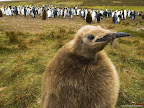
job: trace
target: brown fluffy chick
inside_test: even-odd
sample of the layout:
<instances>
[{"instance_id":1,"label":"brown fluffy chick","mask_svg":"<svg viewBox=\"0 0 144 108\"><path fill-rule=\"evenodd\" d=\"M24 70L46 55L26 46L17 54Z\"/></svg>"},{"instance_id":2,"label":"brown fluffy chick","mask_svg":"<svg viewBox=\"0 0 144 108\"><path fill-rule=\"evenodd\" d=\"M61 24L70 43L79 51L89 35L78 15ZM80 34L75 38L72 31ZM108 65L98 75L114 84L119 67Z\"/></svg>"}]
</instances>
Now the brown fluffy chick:
<instances>
[{"instance_id":1,"label":"brown fluffy chick","mask_svg":"<svg viewBox=\"0 0 144 108\"><path fill-rule=\"evenodd\" d=\"M92 21L92 17L90 12L89 10L87 14L86 21L87 23L91 23Z\"/></svg>"},{"instance_id":2,"label":"brown fluffy chick","mask_svg":"<svg viewBox=\"0 0 144 108\"><path fill-rule=\"evenodd\" d=\"M44 76L42 92L42 108L114 108L116 103L119 91L119 80L116 69L115 68L110 59L109 59L104 51L102 51L105 46L114 39L114 35L118 34L116 33L110 33L110 31L102 29L101 27L89 26L90 25L82 27L79 31L78 31L73 40L68 43L62 47L51 61L48 66L45 72ZM104 38L109 37L106 39Z\"/></svg>"},{"instance_id":3,"label":"brown fluffy chick","mask_svg":"<svg viewBox=\"0 0 144 108\"><path fill-rule=\"evenodd\" d=\"M4 16L3 15L1 9L0 10L0 17Z\"/></svg>"},{"instance_id":4,"label":"brown fluffy chick","mask_svg":"<svg viewBox=\"0 0 144 108\"><path fill-rule=\"evenodd\" d=\"M45 8L42 13L42 19L45 20L46 18L46 14L47 16Z\"/></svg>"}]
</instances>

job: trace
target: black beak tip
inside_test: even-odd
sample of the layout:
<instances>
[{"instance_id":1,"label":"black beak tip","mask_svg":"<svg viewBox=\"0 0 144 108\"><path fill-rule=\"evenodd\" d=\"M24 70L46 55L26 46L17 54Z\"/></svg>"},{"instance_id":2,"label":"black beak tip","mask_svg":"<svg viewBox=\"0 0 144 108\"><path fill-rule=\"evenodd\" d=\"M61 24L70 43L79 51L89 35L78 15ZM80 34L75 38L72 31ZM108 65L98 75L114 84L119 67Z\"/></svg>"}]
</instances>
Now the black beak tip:
<instances>
[{"instance_id":1,"label":"black beak tip","mask_svg":"<svg viewBox=\"0 0 144 108\"><path fill-rule=\"evenodd\" d=\"M115 36L116 36L116 38L124 37L128 36L132 36L128 33L122 32L117 32Z\"/></svg>"}]
</instances>

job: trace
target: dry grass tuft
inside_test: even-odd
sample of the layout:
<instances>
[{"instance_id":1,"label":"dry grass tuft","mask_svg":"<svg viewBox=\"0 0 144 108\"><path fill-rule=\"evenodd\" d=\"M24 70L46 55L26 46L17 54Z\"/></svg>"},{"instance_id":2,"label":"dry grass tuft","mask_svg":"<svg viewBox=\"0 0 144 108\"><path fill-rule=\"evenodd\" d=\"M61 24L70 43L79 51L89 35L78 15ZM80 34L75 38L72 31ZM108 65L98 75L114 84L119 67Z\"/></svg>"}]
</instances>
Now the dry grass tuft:
<instances>
[{"instance_id":1,"label":"dry grass tuft","mask_svg":"<svg viewBox=\"0 0 144 108\"><path fill-rule=\"evenodd\" d=\"M51 31L49 37L53 39L54 37L55 39L55 32L53 31Z\"/></svg>"},{"instance_id":2,"label":"dry grass tuft","mask_svg":"<svg viewBox=\"0 0 144 108\"><path fill-rule=\"evenodd\" d=\"M54 48L57 50L63 46L65 44L61 41L63 40L61 40L60 39L56 41L53 47Z\"/></svg>"},{"instance_id":3,"label":"dry grass tuft","mask_svg":"<svg viewBox=\"0 0 144 108\"><path fill-rule=\"evenodd\" d=\"M36 43L36 39L32 38L33 39L29 39L28 42L30 44L35 44Z\"/></svg>"},{"instance_id":4,"label":"dry grass tuft","mask_svg":"<svg viewBox=\"0 0 144 108\"><path fill-rule=\"evenodd\" d=\"M133 39L133 44L137 45L140 44L141 44L141 43L139 39L135 39L134 41Z\"/></svg>"},{"instance_id":5,"label":"dry grass tuft","mask_svg":"<svg viewBox=\"0 0 144 108\"><path fill-rule=\"evenodd\" d=\"M0 43L0 50L7 48L5 47L7 46L3 43Z\"/></svg>"},{"instance_id":6,"label":"dry grass tuft","mask_svg":"<svg viewBox=\"0 0 144 108\"><path fill-rule=\"evenodd\" d=\"M121 52L119 56L123 62L127 61L128 56L126 52Z\"/></svg>"},{"instance_id":7,"label":"dry grass tuft","mask_svg":"<svg viewBox=\"0 0 144 108\"><path fill-rule=\"evenodd\" d=\"M68 32L68 34L74 34L76 32L71 29L69 29Z\"/></svg>"},{"instance_id":8,"label":"dry grass tuft","mask_svg":"<svg viewBox=\"0 0 144 108\"><path fill-rule=\"evenodd\" d=\"M62 28L60 28L59 31L61 33L65 33L66 31L66 29Z\"/></svg>"},{"instance_id":9,"label":"dry grass tuft","mask_svg":"<svg viewBox=\"0 0 144 108\"><path fill-rule=\"evenodd\" d=\"M9 38L9 42L18 42L19 41L18 38L17 34L13 31L7 31L5 32L6 34Z\"/></svg>"},{"instance_id":10,"label":"dry grass tuft","mask_svg":"<svg viewBox=\"0 0 144 108\"><path fill-rule=\"evenodd\" d=\"M122 25L128 26L130 23L128 22L122 22Z\"/></svg>"},{"instance_id":11,"label":"dry grass tuft","mask_svg":"<svg viewBox=\"0 0 144 108\"><path fill-rule=\"evenodd\" d=\"M110 25L106 28L109 29L113 29L117 26L113 25Z\"/></svg>"},{"instance_id":12,"label":"dry grass tuft","mask_svg":"<svg viewBox=\"0 0 144 108\"><path fill-rule=\"evenodd\" d=\"M28 48L28 43L25 41L19 41L18 43L18 47L23 50L24 49Z\"/></svg>"}]
</instances>

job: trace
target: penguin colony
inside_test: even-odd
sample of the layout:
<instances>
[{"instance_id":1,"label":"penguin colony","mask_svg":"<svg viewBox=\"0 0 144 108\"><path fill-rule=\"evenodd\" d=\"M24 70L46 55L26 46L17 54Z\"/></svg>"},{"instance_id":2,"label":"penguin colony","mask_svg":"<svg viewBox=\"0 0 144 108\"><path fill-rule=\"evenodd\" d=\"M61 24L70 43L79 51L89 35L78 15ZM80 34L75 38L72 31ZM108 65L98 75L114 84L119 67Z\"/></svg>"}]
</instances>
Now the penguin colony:
<instances>
[{"instance_id":1,"label":"penguin colony","mask_svg":"<svg viewBox=\"0 0 144 108\"><path fill-rule=\"evenodd\" d=\"M128 17L133 19L131 20L134 20L136 16L142 16L143 12L137 12L137 13L133 10L127 10L129 11L123 10L110 10L104 9L106 10L91 9L81 8L81 9L77 7L71 8L67 7L63 8L59 8L54 5L48 5L38 6L29 5L25 6L0 6L0 8L2 11L3 15L9 16L20 15L20 14L26 17L29 15L35 18L37 14L38 15L42 16L44 9L46 12L47 19L48 18L54 18L59 17L66 18L67 15L71 20L73 17L74 16L79 16L86 20L87 16L91 14L92 18L92 21L97 21L99 24L102 18L112 17L116 22L112 22L115 24L118 22L120 22L120 17L121 15L121 19L126 19ZM90 14L87 12L90 11ZM114 17L115 16L117 17Z\"/></svg>"},{"instance_id":2,"label":"penguin colony","mask_svg":"<svg viewBox=\"0 0 144 108\"><path fill-rule=\"evenodd\" d=\"M102 51L107 44L112 41L117 37L129 36L129 34L123 33L111 33L110 31L103 29L99 26L96 27L87 25L87 26L82 27L76 34L73 40L68 43L61 48L51 61L48 66L45 72L44 77L42 89L42 102L41 107L44 108L114 108L116 103L119 91L119 80L116 69L115 68L110 59L109 59L104 51Z\"/></svg>"}]
</instances>

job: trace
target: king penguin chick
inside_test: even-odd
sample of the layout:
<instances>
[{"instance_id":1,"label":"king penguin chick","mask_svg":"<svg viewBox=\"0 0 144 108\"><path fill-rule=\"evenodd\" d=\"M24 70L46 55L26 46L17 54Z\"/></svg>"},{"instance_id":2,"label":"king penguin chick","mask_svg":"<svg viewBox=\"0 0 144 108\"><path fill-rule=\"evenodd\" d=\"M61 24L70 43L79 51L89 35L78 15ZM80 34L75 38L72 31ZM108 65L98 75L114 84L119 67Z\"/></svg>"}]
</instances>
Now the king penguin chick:
<instances>
[{"instance_id":1,"label":"king penguin chick","mask_svg":"<svg viewBox=\"0 0 144 108\"><path fill-rule=\"evenodd\" d=\"M42 13L42 19L45 20L46 18L46 10L44 9Z\"/></svg>"},{"instance_id":2,"label":"king penguin chick","mask_svg":"<svg viewBox=\"0 0 144 108\"><path fill-rule=\"evenodd\" d=\"M87 14L86 21L87 23L91 23L92 21L92 17L90 12L89 10Z\"/></svg>"},{"instance_id":3,"label":"king penguin chick","mask_svg":"<svg viewBox=\"0 0 144 108\"><path fill-rule=\"evenodd\" d=\"M44 77L42 91L42 108L114 108L116 103L119 91L119 80L116 69L115 68L111 61L103 50L105 46L115 38L119 36L120 37L122 37L129 34L123 33L111 33L110 31L103 29L99 26L96 27L87 25L87 26L82 27L76 34L73 40L68 43L62 47L51 61L48 66L48 67L45 72Z\"/></svg>"},{"instance_id":4,"label":"king penguin chick","mask_svg":"<svg viewBox=\"0 0 144 108\"><path fill-rule=\"evenodd\" d=\"M3 15L3 14L0 8L0 17L4 16Z\"/></svg>"}]
</instances>

